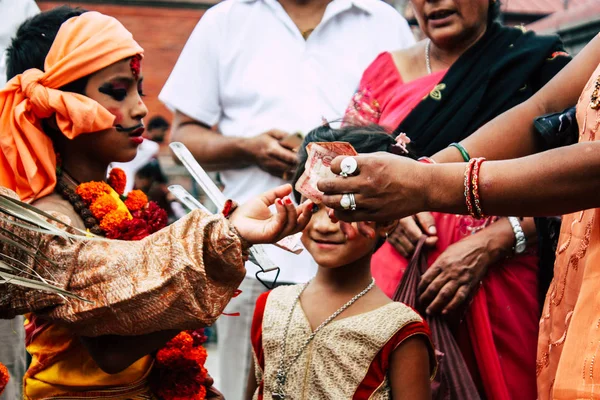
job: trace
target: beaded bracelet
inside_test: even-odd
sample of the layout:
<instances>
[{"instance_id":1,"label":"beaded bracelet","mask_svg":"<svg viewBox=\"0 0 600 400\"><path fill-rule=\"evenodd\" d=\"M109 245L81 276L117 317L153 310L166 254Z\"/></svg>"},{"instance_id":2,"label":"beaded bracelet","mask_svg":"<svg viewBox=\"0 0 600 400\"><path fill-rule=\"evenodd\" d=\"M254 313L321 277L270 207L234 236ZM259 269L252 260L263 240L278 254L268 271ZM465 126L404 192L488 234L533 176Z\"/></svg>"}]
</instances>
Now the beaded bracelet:
<instances>
[{"instance_id":1,"label":"beaded bracelet","mask_svg":"<svg viewBox=\"0 0 600 400\"><path fill-rule=\"evenodd\" d=\"M471 199L471 191L472 193L471 184L472 180L471 177L473 169L476 159L471 159L468 163L465 169L464 176L464 194L465 200L469 214L473 217L477 218L476 214L475 214Z\"/></svg>"},{"instance_id":2,"label":"beaded bracelet","mask_svg":"<svg viewBox=\"0 0 600 400\"><path fill-rule=\"evenodd\" d=\"M474 200L476 216L477 220L485 217L481 207L481 202L479 190L479 178L480 168L482 164L485 160L485 158L477 158L474 164L472 175L472 193Z\"/></svg>"},{"instance_id":3,"label":"beaded bracelet","mask_svg":"<svg viewBox=\"0 0 600 400\"><path fill-rule=\"evenodd\" d=\"M447 147L455 147L460 152L462 157L465 162L469 162L470 158L471 159L469 154L465 148L459 143L452 143Z\"/></svg>"}]
</instances>

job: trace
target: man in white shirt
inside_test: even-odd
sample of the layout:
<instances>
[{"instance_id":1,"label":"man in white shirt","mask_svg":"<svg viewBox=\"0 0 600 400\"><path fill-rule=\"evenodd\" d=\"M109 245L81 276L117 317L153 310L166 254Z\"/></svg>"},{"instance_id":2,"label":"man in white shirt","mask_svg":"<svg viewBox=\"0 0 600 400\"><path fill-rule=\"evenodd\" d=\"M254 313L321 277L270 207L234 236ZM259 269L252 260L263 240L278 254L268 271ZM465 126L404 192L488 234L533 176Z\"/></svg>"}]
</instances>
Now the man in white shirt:
<instances>
[{"instance_id":1,"label":"man in white shirt","mask_svg":"<svg viewBox=\"0 0 600 400\"><path fill-rule=\"evenodd\" d=\"M6 365L10 374L10 380L5 390L0 396L0 400L22 399L22 382L26 367L26 357L24 324L23 317L18 317L12 320L0 320L0 362ZM6 51L16 33L19 26L27 19L39 13L39 9L34 0L0 0L0 90L6 83Z\"/></svg>"},{"instance_id":2,"label":"man in white shirt","mask_svg":"<svg viewBox=\"0 0 600 400\"><path fill-rule=\"evenodd\" d=\"M296 131L304 134L322 123L322 119L335 120L342 117L364 69L380 53L410 46L415 42L407 23L392 7L379 0L227 0L209 9L195 28L159 98L175 111L173 140L183 142L206 170L220 171L226 197L241 202L267 189L284 183L283 176L295 167L297 157L285 138ZM264 289L255 278L258 267L247 264L248 274L241 286L242 294L232 301L226 311L231 313L240 312L240 317L221 317L217 324L220 369L216 382L227 398L236 400L242 398L251 359L249 335L255 300ZM279 282L298 283L309 281L317 270L314 262L306 252L296 256L271 246L267 254L281 269ZM266 281L274 278L263 276Z\"/></svg>"}]
</instances>

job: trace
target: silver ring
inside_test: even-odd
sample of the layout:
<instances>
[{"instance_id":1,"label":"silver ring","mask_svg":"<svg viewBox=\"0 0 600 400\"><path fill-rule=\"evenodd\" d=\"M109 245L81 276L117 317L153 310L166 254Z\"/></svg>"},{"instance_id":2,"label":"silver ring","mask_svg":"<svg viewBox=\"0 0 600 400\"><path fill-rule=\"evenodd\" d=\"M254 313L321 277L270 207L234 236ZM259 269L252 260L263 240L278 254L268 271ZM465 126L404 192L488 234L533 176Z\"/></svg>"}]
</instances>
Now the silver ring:
<instances>
[{"instance_id":1,"label":"silver ring","mask_svg":"<svg viewBox=\"0 0 600 400\"><path fill-rule=\"evenodd\" d=\"M350 193L349 195L350 201L350 209L353 211L355 211L357 207L356 204L355 200L355 196L354 193Z\"/></svg>"},{"instance_id":2,"label":"silver ring","mask_svg":"<svg viewBox=\"0 0 600 400\"><path fill-rule=\"evenodd\" d=\"M341 170L340 176L346 177L356 172L358 167L357 160L353 157L347 157L342 160L342 161L340 166Z\"/></svg>"},{"instance_id":3,"label":"silver ring","mask_svg":"<svg viewBox=\"0 0 600 400\"><path fill-rule=\"evenodd\" d=\"M340 206L344 209L346 210L350 208L352 203L351 200L350 194L343 194L340 201Z\"/></svg>"},{"instance_id":4,"label":"silver ring","mask_svg":"<svg viewBox=\"0 0 600 400\"><path fill-rule=\"evenodd\" d=\"M357 206L356 208L355 196L352 192L347 194L343 194L341 199L340 201L340 205L343 209L347 210L349 209L353 211L356 210Z\"/></svg>"}]
</instances>

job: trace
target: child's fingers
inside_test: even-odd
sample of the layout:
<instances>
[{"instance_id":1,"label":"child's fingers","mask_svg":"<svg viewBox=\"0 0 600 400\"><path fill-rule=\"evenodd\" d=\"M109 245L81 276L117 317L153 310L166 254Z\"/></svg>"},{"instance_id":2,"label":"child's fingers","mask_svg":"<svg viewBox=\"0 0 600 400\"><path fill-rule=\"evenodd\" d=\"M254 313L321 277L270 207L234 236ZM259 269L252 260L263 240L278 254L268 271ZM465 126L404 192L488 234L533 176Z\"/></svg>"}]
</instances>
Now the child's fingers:
<instances>
[{"instance_id":1,"label":"child's fingers","mask_svg":"<svg viewBox=\"0 0 600 400\"><path fill-rule=\"evenodd\" d=\"M286 211L286 221L282 231L279 237L282 238L287 236L291 234L294 230L296 226L298 216L297 214L296 207L290 197L286 195L282 201L285 207Z\"/></svg>"},{"instance_id":2,"label":"child's fingers","mask_svg":"<svg viewBox=\"0 0 600 400\"><path fill-rule=\"evenodd\" d=\"M260 197L261 201L268 206L269 206L277 202L277 199L281 199L291 193L292 189L291 184L286 184L281 186L274 188L264 193Z\"/></svg>"},{"instance_id":3,"label":"child's fingers","mask_svg":"<svg viewBox=\"0 0 600 400\"><path fill-rule=\"evenodd\" d=\"M269 241L276 239L285 228L288 220L288 211L282 199L278 197L274 202L276 209L276 214L269 219L267 223L266 231L268 231Z\"/></svg>"},{"instance_id":4,"label":"child's fingers","mask_svg":"<svg viewBox=\"0 0 600 400\"><path fill-rule=\"evenodd\" d=\"M339 221L340 225L340 228L344 234L348 239L348 240L352 240L356 237L358 233L354 226L350 223L345 222L343 221Z\"/></svg>"},{"instance_id":5,"label":"child's fingers","mask_svg":"<svg viewBox=\"0 0 600 400\"><path fill-rule=\"evenodd\" d=\"M294 234L295 233L302 231L307 225L311 218L313 214L312 207L313 209L313 201L307 200L300 206L297 208L299 209L297 221L296 220L297 225L294 230Z\"/></svg>"},{"instance_id":6,"label":"child's fingers","mask_svg":"<svg viewBox=\"0 0 600 400\"><path fill-rule=\"evenodd\" d=\"M357 222L358 232L364 236L365 236L372 239L375 238L376 233L374 229L370 226L369 226L367 222L364 222L360 221L362 222Z\"/></svg>"}]
</instances>

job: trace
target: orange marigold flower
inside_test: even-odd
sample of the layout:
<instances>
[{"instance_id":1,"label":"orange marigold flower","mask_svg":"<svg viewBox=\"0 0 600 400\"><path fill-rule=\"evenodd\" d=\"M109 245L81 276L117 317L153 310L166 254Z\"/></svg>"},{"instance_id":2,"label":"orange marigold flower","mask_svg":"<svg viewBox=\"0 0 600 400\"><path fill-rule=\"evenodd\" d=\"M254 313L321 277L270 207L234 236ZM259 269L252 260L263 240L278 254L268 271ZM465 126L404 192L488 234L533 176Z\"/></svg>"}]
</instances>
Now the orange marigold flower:
<instances>
[{"instance_id":1,"label":"orange marigold flower","mask_svg":"<svg viewBox=\"0 0 600 400\"><path fill-rule=\"evenodd\" d=\"M123 195L126 186L127 178L125 173L122 169L118 168L114 168L109 172L108 183L119 195Z\"/></svg>"},{"instance_id":2,"label":"orange marigold flower","mask_svg":"<svg viewBox=\"0 0 600 400\"><path fill-rule=\"evenodd\" d=\"M115 209L104 216L104 217L100 223L100 228L106 232L118 228L124 221L129 220L130 216L128 212L124 210L119 209Z\"/></svg>"},{"instance_id":3,"label":"orange marigold flower","mask_svg":"<svg viewBox=\"0 0 600 400\"><path fill-rule=\"evenodd\" d=\"M128 193L127 199L125 200L125 204L130 211L137 211L143 208L148 202L148 198L145 193L140 190L133 190Z\"/></svg>"},{"instance_id":4,"label":"orange marigold flower","mask_svg":"<svg viewBox=\"0 0 600 400\"><path fill-rule=\"evenodd\" d=\"M178 348L184 350L191 350L194 344L194 341L192 337L188 332L182 331L165 345L165 347L170 348Z\"/></svg>"},{"instance_id":5,"label":"orange marigold flower","mask_svg":"<svg viewBox=\"0 0 600 400\"><path fill-rule=\"evenodd\" d=\"M111 190L110 186L104 182L100 182L90 181L92 182L83 183L77 186L76 192L84 201L88 207L95 199L104 194L110 194Z\"/></svg>"},{"instance_id":6,"label":"orange marigold flower","mask_svg":"<svg viewBox=\"0 0 600 400\"><path fill-rule=\"evenodd\" d=\"M100 220L107 214L112 211L116 210L118 206L116 201L115 201L114 197L109 194L103 194L97 198L90 206L90 210L97 219Z\"/></svg>"},{"instance_id":7,"label":"orange marigold flower","mask_svg":"<svg viewBox=\"0 0 600 400\"><path fill-rule=\"evenodd\" d=\"M6 367L1 363L0 364L0 395L4 390L5 388L8 383L10 376L8 371Z\"/></svg>"}]
</instances>

